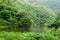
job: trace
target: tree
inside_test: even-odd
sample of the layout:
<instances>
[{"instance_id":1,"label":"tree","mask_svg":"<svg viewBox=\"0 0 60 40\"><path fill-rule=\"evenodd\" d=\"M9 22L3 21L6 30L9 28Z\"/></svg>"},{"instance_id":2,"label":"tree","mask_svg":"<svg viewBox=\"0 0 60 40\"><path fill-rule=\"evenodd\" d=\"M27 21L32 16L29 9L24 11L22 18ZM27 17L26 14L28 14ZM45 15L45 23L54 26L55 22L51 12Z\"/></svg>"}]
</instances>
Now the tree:
<instances>
[{"instance_id":1,"label":"tree","mask_svg":"<svg viewBox=\"0 0 60 40\"><path fill-rule=\"evenodd\" d=\"M56 21L53 23L47 26L50 28L51 28L55 27L53 28L58 29L60 25L59 18L57 17Z\"/></svg>"},{"instance_id":2,"label":"tree","mask_svg":"<svg viewBox=\"0 0 60 40\"><path fill-rule=\"evenodd\" d=\"M0 4L0 8L2 9L0 10L0 19L2 19L3 21L6 21L6 22L3 22L3 23L1 22L2 23L2 27L4 23L6 23L6 25L3 26L8 26L5 28L4 29L8 28L8 30L14 29L15 30L15 29L18 30L18 28L23 29L26 31L28 29L29 30L29 28L31 27L32 23L31 19L30 18L29 19L27 13L23 11L22 12L17 11L17 9L14 8L14 7L8 6L6 5L5 6L3 4ZM14 28L16 28L14 29Z\"/></svg>"}]
</instances>

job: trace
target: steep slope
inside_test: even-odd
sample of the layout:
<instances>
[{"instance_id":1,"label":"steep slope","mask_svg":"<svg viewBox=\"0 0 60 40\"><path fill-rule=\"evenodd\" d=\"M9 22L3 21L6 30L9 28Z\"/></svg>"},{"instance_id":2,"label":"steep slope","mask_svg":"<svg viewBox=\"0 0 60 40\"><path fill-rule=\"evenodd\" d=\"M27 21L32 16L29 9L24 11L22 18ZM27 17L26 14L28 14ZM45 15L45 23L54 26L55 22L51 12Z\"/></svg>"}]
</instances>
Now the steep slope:
<instances>
[{"instance_id":1,"label":"steep slope","mask_svg":"<svg viewBox=\"0 0 60 40\"><path fill-rule=\"evenodd\" d=\"M6 3L8 5L15 7L19 10L27 12L29 14L29 18L30 16L31 18L34 22L34 26L35 25L39 26L48 25L54 22L56 18L57 15L48 7L44 5L40 5L42 6L38 5L32 4L27 1L23 0L11 0L13 1L9 0L11 1L4 1L4 3ZM35 0L35 2L36 2L36 1Z\"/></svg>"}]
</instances>

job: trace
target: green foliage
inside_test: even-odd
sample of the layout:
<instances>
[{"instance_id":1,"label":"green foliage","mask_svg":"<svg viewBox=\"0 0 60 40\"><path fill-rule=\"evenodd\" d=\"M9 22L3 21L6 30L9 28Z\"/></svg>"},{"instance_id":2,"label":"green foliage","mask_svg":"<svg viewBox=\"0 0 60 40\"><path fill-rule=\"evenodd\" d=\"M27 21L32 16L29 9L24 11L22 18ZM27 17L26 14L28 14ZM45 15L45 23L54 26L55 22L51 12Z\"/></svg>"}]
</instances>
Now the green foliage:
<instances>
[{"instance_id":1,"label":"green foliage","mask_svg":"<svg viewBox=\"0 0 60 40\"><path fill-rule=\"evenodd\" d=\"M10 11L6 10L4 10L0 12L0 18L5 19L3 20L8 20L10 16Z\"/></svg>"},{"instance_id":2,"label":"green foliage","mask_svg":"<svg viewBox=\"0 0 60 40\"><path fill-rule=\"evenodd\" d=\"M28 32L26 33L14 32L0 32L0 39L3 40L60 40L59 38L53 35L49 34L47 34L35 33Z\"/></svg>"},{"instance_id":3,"label":"green foliage","mask_svg":"<svg viewBox=\"0 0 60 40\"><path fill-rule=\"evenodd\" d=\"M55 22L51 23L53 24L48 25L49 28L53 28L53 26L56 30L57 29L60 27L60 21L59 23L60 19L57 17Z\"/></svg>"},{"instance_id":4,"label":"green foliage","mask_svg":"<svg viewBox=\"0 0 60 40\"><path fill-rule=\"evenodd\" d=\"M57 14L48 7L44 6L45 7L41 6L37 7L35 5L31 5L27 2L24 2L24 0L0 0L0 31L3 31L1 30L6 31L15 31L13 32L0 32L0 40L60 40L60 27L59 29L60 25L60 15L58 14ZM38 32L36 33L29 32L25 33L20 33L23 32L30 31L30 30L34 32ZM21 32L16 32L16 31L20 31ZM33 26L32 24L33 21Z\"/></svg>"},{"instance_id":5,"label":"green foliage","mask_svg":"<svg viewBox=\"0 0 60 40\"><path fill-rule=\"evenodd\" d=\"M47 26L48 25L52 24L56 20L56 14L54 13L54 11L51 10L49 7L46 7L46 6L43 7L43 6L37 6L36 8L35 5L30 5L30 3L26 2L26 0L24 0L22 1L22 0L11 0L10 2L9 0L2 1L6 4L10 6L12 6L18 9L18 10L20 10L20 11L23 10L23 11L26 11L29 14L29 16L34 21L34 28L36 26L36 27L43 27L45 25ZM6 3L6 2L8 2ZM25 2L23 3L23 2ZM8 4L7 4L8 3Z\"/></svg>"},{"instance_id":6,"label":"green foliage","mask_svg":"<svg viewBox=\"0 0 60 40\"><path fill-rule=\"evenodd\" d=\"M28 28L31 26L31 22L29 18L22 18L19 23L19 27L25 28L23 27Z\"/></svg>"},{"instance_id":7,"label":"green foliage","mask_svg":"<svg viewBox=\"0 0 60 40\"><path fill-rule=\"evenodd\" d=\"M18 10L13 7L6 5L4 6L4 4L0 4L0 7L1 9L0 9L0 19L1 19L0 21L2 22L0 22L0 26L3 26L4 27L4 29L8 30L4 26L7 26L8 29L10 29L10 30L14 28L18 29L17 28L28 28L28 29L31 27L31 24L32 24L31 19L29 19L29 17L27 16L27 13L25 13L24 11L21 11L21 12L17 11ZM1 25L1 24L3 24ZM5 25L3 26L3 25Z\"/></svg>"}]
</instances>

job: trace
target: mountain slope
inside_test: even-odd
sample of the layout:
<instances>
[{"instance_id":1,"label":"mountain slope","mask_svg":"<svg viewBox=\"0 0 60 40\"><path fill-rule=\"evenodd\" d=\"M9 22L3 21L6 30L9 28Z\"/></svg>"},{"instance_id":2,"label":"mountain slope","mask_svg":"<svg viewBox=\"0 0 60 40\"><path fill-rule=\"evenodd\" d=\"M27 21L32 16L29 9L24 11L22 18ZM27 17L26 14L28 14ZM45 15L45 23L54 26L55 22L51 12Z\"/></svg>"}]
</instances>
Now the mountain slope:
<instances>
[{"instance_id":1,"label":"mountain slope","mask_svg":"<svg viewBox=\"0 0 60 40\"><path fill-rule=\"evenodd\" d=\"M33 3L33 6L30 2L29 4L30 0L29 2L24 0L13 0L11 1L4 1L4 3L6 3L11 6L16 7L18 10L27 12L29 14L29 18L30 16L34 21L36 24L36 25L40 25L39 26L46 24L47 25L51 24L51 22L54 22L56 18L57 15L47 6L43 5L45 6L41 5L42 6L38 5L34 5ZM34 1L31 3L36 2L40 3L38 1ZM23 2L24 2L24 3L23 4ZM42 17L42 18L41 19L41 17ZM36 23L36 22L37 22L38 23ZM35 24L34 24L34 25L35 25Z\"/></svg>"}]
</instances>

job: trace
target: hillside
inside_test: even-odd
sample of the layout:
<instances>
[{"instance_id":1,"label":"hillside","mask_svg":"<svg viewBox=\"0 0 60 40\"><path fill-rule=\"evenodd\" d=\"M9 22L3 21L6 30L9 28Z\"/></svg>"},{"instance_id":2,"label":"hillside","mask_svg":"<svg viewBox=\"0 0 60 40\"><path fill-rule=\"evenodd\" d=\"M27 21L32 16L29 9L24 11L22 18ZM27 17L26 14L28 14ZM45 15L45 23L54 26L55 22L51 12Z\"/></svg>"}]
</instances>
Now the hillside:
<instances>
[{"instance_id":1,"label":"hillside","mask_svg":"<svg viewBox=\"0 0 60 40\"><path fill-rule=\"evenodd\" d=\"M43 25L47 25L46 26L53 23L55 20L56 22L56 16L57 16L53 10L49 7L44 5L45 6L41 5L42 6L38 5L34 5L29 3L30 1L29 2L26 0L27 1L22 0L24 1L20 0L22 1L16 0L15 2L14 0L12 1L11 2L9 1L10 2L6 1L3 2L7 4L8 3L9 6L12 6L17 8L18 10L27 12L29 15L29 16L34 22L33 27L34 25L38 27L42 27ZM35 2L37 1L34 1L31 3ZM23 4L23 2L24 2L24 3ZM42 17L42 18L41 19L41 17ZM48 22L48 20L49 20L49 21ZM36 24L36 22L37 22L37 23Z\"/></svg>"},{"instance_id":2,"label":"hillside","mask_svg":"<svg viewBox=\"0 0 60 40\"><path fill-rule=\"evenodd\" d=\"M60 0L0 0L0 40L60 40L60 3L59 5L60 1Z\"/></svg>"}]
</instances>

